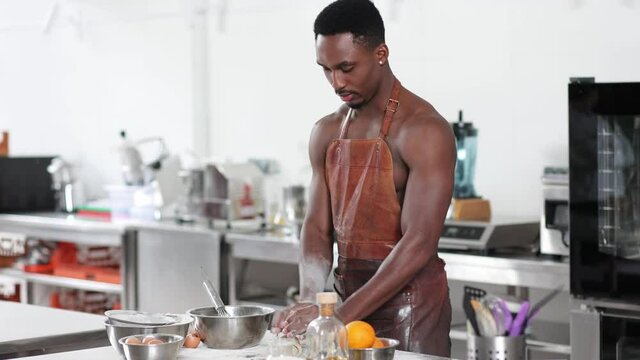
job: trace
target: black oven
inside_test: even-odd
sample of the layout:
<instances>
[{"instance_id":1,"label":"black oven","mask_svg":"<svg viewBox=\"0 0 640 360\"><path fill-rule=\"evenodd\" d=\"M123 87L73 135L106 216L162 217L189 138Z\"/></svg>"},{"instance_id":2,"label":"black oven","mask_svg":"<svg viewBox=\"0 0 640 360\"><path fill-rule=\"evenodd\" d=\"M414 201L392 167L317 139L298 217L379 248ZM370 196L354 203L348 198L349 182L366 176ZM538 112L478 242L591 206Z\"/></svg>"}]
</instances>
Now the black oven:
<instances>
[{"instance_id":1,"label":"black oven","mask_svg":"<svg viewBox=\"0 0 640 360\"><path fill-rule=\"evenodd\" d=\"M575 308L571 315L571 337L572 359L589 360L609 360L640 359L640 83L592 83L569 83L569 177L570 285Z\"/></svg>"},{"instance_id":2,"label":"black oven","mask_svg":"<svg viewBox=\"0 0 640 360\"><path fill-rule=\"evenodd\" d=\"M47 170L48 165L52 162L53 157L0 157L0 213L7 212L53 211L55 208L55 200L52 177Z\"/></svg>"},{"instance_id":3,"label":"black oven","mask_svg":"<svg viewBox=\"0 0 640 360\"><path fill-rule=\"evenodd\" d=\"M569 87L569 160L570 182L570 259L571 267L570 276L571 292L574 297L606 299L640 304L640 83L571 83Z\"/></svg>"}]
</instances>

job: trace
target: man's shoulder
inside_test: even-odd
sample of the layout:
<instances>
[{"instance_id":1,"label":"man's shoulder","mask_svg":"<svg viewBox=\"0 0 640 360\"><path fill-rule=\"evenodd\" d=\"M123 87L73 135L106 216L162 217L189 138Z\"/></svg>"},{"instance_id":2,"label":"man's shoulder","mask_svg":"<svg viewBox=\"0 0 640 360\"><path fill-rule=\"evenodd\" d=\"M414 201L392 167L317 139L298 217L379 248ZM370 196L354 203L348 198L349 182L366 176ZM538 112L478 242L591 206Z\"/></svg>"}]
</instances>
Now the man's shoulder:
<instances>
[{"instance_id":1,"label":"man's shoulder","mask_svg":"<svg viewBox=\"0 0 640 360\"><path fill-rule=\"evenodd\" d=\"M413 98L408 98L406 103L400 106L407 105L397 134L397 144L400 154L405 162L410 166L426 161L424 154L431 154L445 163L450 159L454 159L455 155L455 138L452 127L442 115L427 101L415 95Z\"/></svg>"},{"instance_id":2,"label":"man's shoulder","mask_svg":"<svg viewBox=\"0 0 640 360\"><path fill-rule=\"evenodd\" d=\"M338 126L339 127L342 122L348 111L348 107L344 105L339 107L336 111L326 115L317 121L316 120L315 126L325 128L330 127L334 127Z\"/></svg>"},{"instance_id":3,"label":"man's shoulder","mask_svg":"<svg viewBox=\"0 0 640 360\"><path fill-rule=\"evenodd\" d=\"M348 110L347 106L343 105L336 110L332 113L326 115L320 119L316 121L314 128L314 132L323 137L337 137L339 134L339 130L343 120L346 115Z\"/></svg>"},{"instance_id":4,"label":"man's shoulder","mask_svg":"<svg viewBox=\"0 0 640 360\"><path fill-rule=\"evenodd\" d=\"M420 136L427 134L431 136L452 136L452 130L450 125L446 119L427 101L414 94L410 93L407 106L408 111L404 114L402 124L399 130L405 135Z\"/></svg>"}]
</instances>

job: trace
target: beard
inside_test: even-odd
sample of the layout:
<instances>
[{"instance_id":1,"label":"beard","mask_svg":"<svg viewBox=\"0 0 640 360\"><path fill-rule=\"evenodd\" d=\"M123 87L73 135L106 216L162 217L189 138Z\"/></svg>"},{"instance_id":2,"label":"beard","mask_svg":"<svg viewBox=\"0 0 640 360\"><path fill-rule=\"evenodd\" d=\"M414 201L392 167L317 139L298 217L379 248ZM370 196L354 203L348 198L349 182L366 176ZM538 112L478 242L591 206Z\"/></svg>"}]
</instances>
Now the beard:
<instances>
[{"instance_id":1,"label":"beard","mask_svg":"<svg viewBox=\"0 0 640 360\"><path fill-rule=\"evenodd\" d=\"M352 109L359 109L363 107L368 101L363 98L360 94L353 94L357 97L351 101L345 103L346 105Z\"/></svg>"},{"instance_id":2,"label":"beard","mask_svg":"<svg viewBox=\"0 0 640 360\"><path fill-rule=\"evenodd\" d=\"M346 103L347 106L352 109L356 110L361 108L364 104L364 102L361 102L357 103Z\"/></svg>"}]
</instances>

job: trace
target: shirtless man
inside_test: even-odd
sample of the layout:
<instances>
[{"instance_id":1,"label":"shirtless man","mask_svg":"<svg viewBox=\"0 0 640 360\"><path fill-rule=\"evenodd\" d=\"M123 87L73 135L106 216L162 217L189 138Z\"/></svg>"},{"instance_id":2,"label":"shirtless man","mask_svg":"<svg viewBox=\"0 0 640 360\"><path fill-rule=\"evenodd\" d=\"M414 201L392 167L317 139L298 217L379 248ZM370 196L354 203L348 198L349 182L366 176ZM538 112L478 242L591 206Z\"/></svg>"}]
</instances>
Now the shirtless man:
<instances>
[{"instance_id":1,"label":"shirtless man","mask_svg":"<svg viewBox=\"0 0 640 360\"><path fill-rule=\"evenodd\" d=\"M317 308L311 305L316 293L322 291L333 262L333 243L337 242L339 255L335 272L335 289L344 302L336 309L336 316L345 323L362 319L373 325L378 336L398 339L402 350L445 356L450 354L449 330L451 318L451 309L444 263L437 255L439 237L452 194L455 162L455 139L450 125L430 104L401 86L389 66L389 50L385 42L383 21L377 9L369 0L338 0L326 7L317 17L314 26L317 62L335 92L344 103L334 112L318 121L312 132L309 149L313 173L310 189L308 210L301 235L302 250L300 268L301 302L278 313L274 319L274 331L290 335L303 333L308 323L318 315Z\"/></svg>"}]
</instances>

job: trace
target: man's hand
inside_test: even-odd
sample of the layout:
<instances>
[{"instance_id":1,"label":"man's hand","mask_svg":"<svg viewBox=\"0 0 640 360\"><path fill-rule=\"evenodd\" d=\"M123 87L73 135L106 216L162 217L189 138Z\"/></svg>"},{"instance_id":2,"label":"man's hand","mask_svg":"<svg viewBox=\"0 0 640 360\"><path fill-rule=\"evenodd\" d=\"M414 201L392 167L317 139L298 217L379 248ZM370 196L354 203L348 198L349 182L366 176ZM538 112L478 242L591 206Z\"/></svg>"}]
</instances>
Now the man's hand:
<instances>
[{"instance_id":1,"label":"man's hand","mask_svg":"<svg viewBox=\"0 0 640 360\"><path fill-rule=\"evenodd\" d=\"M283 310L276 312L276 313L272 322L272 332L279 336L294 337L294 336L300 338L306 331L308 324L314 319L318 317L319 312L318 308L315 304L308 302L302 302L290 306Z\"/></svg>"}]
</instances>

